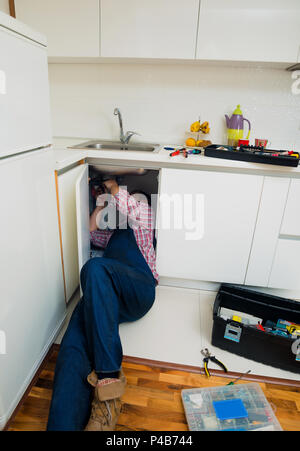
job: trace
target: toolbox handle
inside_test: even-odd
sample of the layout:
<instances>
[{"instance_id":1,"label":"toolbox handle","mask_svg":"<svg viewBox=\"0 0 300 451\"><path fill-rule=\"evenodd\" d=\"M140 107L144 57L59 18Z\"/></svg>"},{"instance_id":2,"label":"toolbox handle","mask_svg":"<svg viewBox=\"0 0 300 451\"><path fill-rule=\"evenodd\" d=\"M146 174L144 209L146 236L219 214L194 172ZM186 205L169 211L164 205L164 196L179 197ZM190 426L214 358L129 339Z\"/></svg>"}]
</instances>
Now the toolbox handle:
<instances>
[{"instance_id":1,"label":"toolbox handle","mask_svg":"<svg viewBox=\"0 0 300 451\"><path fill-rule=\"evenodd\" d=\"M276 296L270 294L258 292L253 290L249 290L248 288L225 283L223 283L220 288L219 292L229 294L233 293L234 294L240 293L241 294L245 297L252 300L252 296L260 296L258 297L264 296L262 297L271 301L276 301L275 304L277 303L281 303L287 301L287 299L282 297ZM298 309L299 307L299 314L300 312L300 305L299 301L288 299L289 304L297 306Z\"/></svg>"},{"instance_id":2,"label":"toolbox handle","mask_svg":"<svg viewBox=\"0 0 300 451\"><path fill-rule=\"evenodd\" d=\"M213 308L213 316L216 317L214 316L219 316L218 313L221 301L220 292L218 292L216 297L215 300Z\"/></svg>"},{"instance_id":3,"label":"toolbox handle","mask_svg":"<svg viewBox=\"0 0 300 451\"><path fill-rule=\"evenodd\" d=\"M224 291L222 292L231 296L238 299L242 299L244 301L249 301L249 302L268 307L282 310L286 311L290 313L294 313L298 315L300 315L300 311L298 309L298 311L293 309L275 305L255 300L240 296L236 294Z\"/></svg>"}]
</instances>

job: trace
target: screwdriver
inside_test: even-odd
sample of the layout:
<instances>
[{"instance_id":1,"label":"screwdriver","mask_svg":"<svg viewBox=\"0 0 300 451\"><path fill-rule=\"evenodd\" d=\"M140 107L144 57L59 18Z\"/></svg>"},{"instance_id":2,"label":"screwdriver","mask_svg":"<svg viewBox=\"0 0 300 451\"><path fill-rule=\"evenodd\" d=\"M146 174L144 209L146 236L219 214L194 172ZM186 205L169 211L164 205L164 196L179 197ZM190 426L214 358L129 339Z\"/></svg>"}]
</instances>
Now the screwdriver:
<instances>
[{"instance_id":1,"label":"screwdriver","mask_svg":"<svg viewBox=\"0 0 300 451\"><path fill-rule=\"evenodd\" d=\"M230 382L227 384L225 385L233 385L239 380L243 378L243 377L251 372L251 370L248 370L248 371L244 373L236 379L235 380Z\"/></svg>"},{"instance_id":2,"label":"screwdriver","mask_svg":"<svg viewBox=\"0 0 300 451\"><path fill-rule=\"evenodd\" d=\"M180 154L180 150L177 150L169 154L170 157L172 157Z\"/></svg>"}]
</instances>

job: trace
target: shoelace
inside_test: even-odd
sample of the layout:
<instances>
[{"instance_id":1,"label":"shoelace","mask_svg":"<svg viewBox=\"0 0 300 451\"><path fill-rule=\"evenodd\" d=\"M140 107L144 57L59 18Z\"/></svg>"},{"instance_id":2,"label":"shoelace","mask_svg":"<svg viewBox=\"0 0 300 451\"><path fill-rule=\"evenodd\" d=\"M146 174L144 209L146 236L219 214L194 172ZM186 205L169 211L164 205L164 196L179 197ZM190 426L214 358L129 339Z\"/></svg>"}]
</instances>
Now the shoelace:
<instances>
[{"instance_id":1,"label":"shoelace","mask_svg":"<svg viewBox=\"0 0 300 451\"><path fill-rule=\"evenodd\" d=\"M97 405L94 406L92 417L95 419L100 420L103 425L108 424L113 421L112 420L112 415L110 406L109 401L103 401L99 403L99 406ZM116 400L114 399L110 401L112 401L114 406L115 412L117 412L117 409ZM102 415L100 415L96 412L100 408ZM102 421L105 419L107 421Z\"/></svg>"}]
</instances>

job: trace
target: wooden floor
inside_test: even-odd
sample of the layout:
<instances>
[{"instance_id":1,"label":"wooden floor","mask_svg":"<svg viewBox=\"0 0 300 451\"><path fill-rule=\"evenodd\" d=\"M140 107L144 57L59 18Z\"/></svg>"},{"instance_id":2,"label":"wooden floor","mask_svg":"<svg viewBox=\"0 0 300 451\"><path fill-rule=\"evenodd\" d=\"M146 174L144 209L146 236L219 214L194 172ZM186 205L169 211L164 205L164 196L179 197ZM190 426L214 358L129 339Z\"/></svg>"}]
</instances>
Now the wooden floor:
<instances>
[{"instance_id":1,"label":"wooden floor","mask_svg":"<svg viewBox=\"0 0 300 451\"><path fill-rule=\"evenodd\" d=\"M124 403L116 430L183 431L188 430L181 400L181 390L185 388L226 385L229 380L221 377L212 377L208 380L204 375L179 371L167 370L126 362L122 365L127 379L127 389L122 399ZM38 380L8 427L8 431L44 431L46 427L48 414L52 392L53 380L57 351L54 350L39 376ZM296 388L265 383L260 383L262 388L276 415L283 429L291 431L300 431L300 388Z\"/></svg>"}]
</instances>

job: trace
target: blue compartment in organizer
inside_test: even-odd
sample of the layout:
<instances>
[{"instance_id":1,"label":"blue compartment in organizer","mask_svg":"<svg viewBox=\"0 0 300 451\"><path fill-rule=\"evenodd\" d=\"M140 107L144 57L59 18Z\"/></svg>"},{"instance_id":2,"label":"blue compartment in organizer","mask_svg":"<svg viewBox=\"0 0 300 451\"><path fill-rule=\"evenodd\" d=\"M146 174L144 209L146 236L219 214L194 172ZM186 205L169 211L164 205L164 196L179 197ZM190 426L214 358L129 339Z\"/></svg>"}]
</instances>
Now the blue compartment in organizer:
<instances>
[{"instance_id":1,"label":"blue compartment in organizer","mask_svg":"<svg viewBox=\"0 0 300 451\"><path fill-rule=\"evenodd\" d=\"M249 417L247 411L241 399L229 399L222 401L213 401L213 405L216 415L218 419L223 420L236 419Z\"/></svg>"},{"instance_id":2,"label":"blue compartment in organizer","mask_svg":"<svg viewBox=\"0 0 300 451\"><path fill-rule=\"evenodd\" d=\"M239 384L214 387L186 389L182 390L182 399L189 428L192 431L265 431L283 431L259 384L255 383L239 383Z\"/></svg>"}]
</instances>

